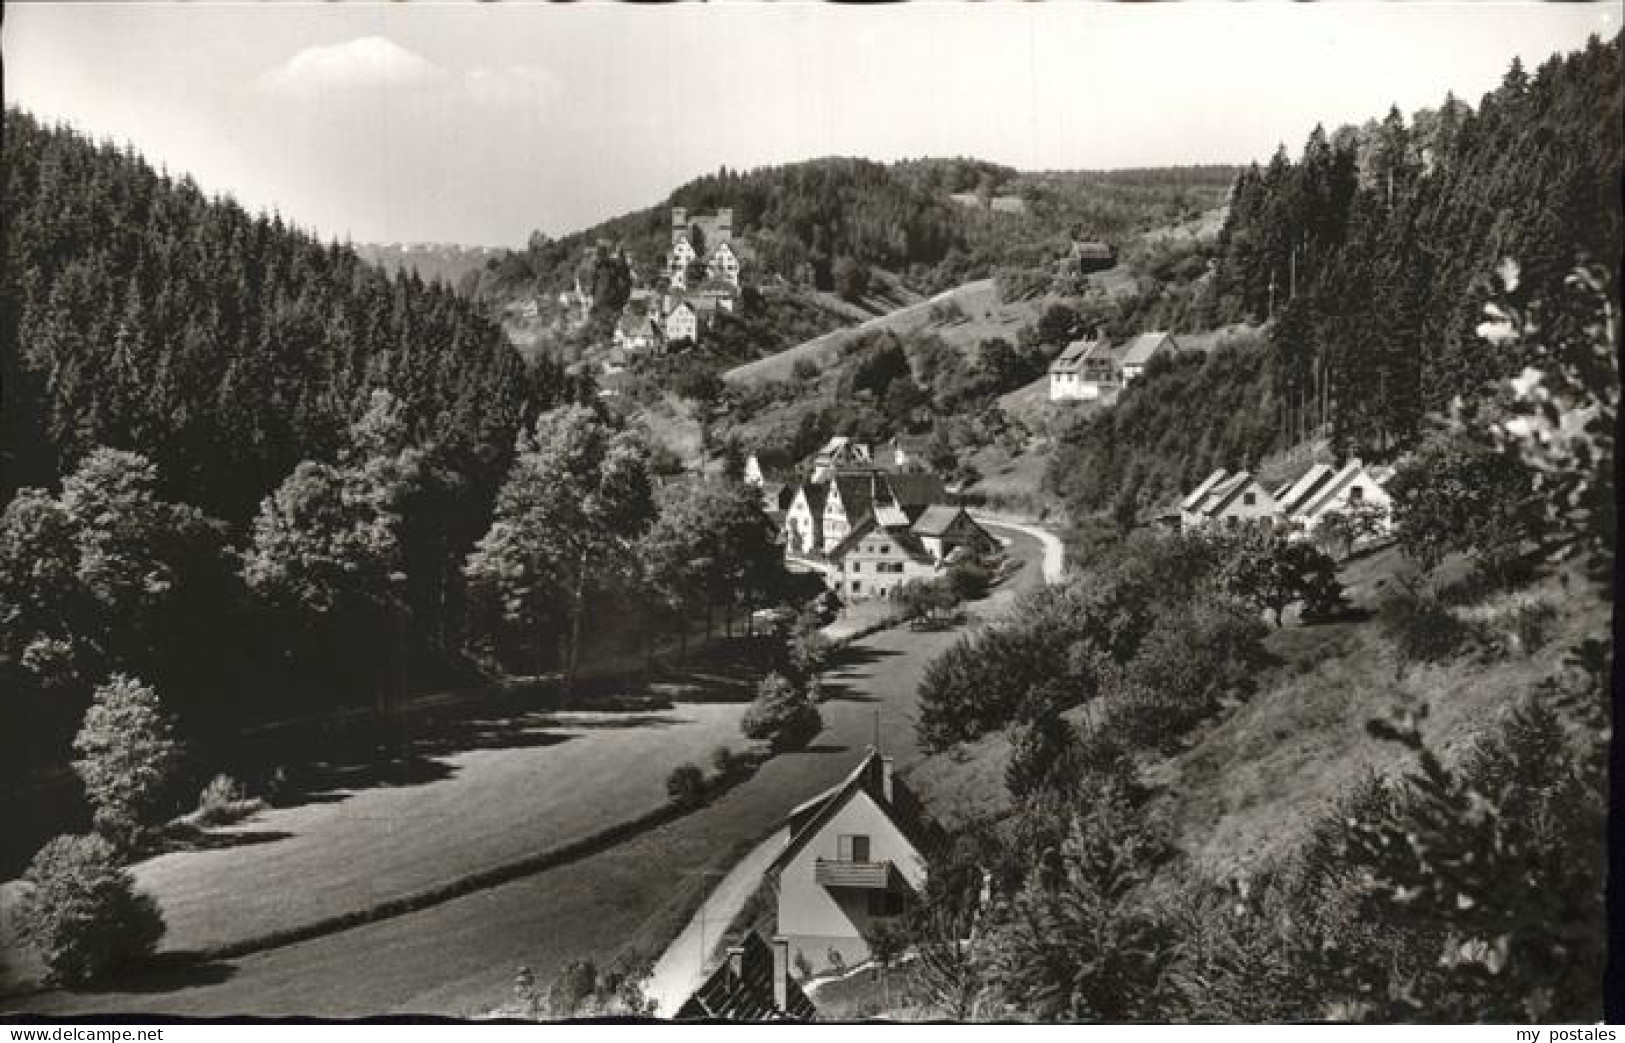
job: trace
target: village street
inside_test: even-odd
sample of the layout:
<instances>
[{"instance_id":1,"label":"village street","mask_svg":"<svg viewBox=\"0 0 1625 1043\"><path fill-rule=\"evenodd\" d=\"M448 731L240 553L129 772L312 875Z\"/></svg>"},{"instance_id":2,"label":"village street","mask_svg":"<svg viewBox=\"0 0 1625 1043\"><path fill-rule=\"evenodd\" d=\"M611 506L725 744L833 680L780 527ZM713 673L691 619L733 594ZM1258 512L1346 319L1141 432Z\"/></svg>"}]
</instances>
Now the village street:
<instances>
[{"instance_id":1,"label":"village street","mask_svg":"<svg viewBox=\"0 0 1625 1043\"><path fill-rule=\"evenodd\" d=\"M878 633L856 643L825 681L829 699L820 707L826 727L807 750L774 757L749 779L700 809L571 863L404 915L227 962L181 967L120 988L94 993L46 993L5 1001L6 1008L44 1012L359 1016L381 1012L481 1016L509 1002L515 970L524 964L545 984L572 958L589 958L604 965L630 944L654 959L688 915L669 925L671 903L697 888L707 890L775 830L788 810L843 778L877 736L902 770L920 757L913 740L917 684L929 660L960 637L957 630L919 631L901 628ZM1040 543L1021 531L992 527L1025 564L1012 581L974 608L977 615L997 614L1021 591L1042 583ZM643 742L597 744L595 774L628 770L649 751ZM500 799L525 802L538 813L557 793L524 786Z\"/></svg>"}]
</instances>

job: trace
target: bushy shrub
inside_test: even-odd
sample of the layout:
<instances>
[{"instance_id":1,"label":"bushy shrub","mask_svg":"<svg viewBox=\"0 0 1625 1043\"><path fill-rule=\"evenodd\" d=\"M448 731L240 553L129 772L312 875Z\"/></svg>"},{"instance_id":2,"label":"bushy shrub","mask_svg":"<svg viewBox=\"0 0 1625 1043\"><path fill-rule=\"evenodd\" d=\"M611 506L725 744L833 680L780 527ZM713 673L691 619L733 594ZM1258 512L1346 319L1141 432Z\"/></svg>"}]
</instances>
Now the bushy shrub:
<instances>
[{"instance_id":1,"label":"bushy shrub","mask_svg":"<svg viewBox=\"0 0 1625 1043\"><path fill-rule=\"evenodd\" d=\"M1443 661L1455 655L1471 638L1471 629L1433 594L1417 591L1405 591L1383 603L1378 612L1379 630L1393 645L1402 663Z\"/></svg>"},{"instance_id":2,"label":"bushy shrub","mask_svg":"<svg viewBox=\"0 0 1625 1043\"><path fill-rule=\"evenodd\" d=\"M988 569L980 563L972 560L963 560L951 566L945 576L946 586L957 601L971 601L978 600L986 596L991 586L992 575Z\"/></svg>"},{"instance_id":3,"label":"bushy shrub","mask_svg":"<svg viewBox=\"0 0 1625 1043\"><path fill-rule=\"evenodd\" d=\"M674 769L668 777L666 787L668 796L672 803L681 808L691 808L696 807L703 802L706 790L704 773L697 765L685 764Z\"/></svg>"},{"instance_id":4,"label":"bushy shrub","mask_svg":"<svg viewBox=\"0 0 1625 1043\"><path fill-rule=\"evenodd\" d=\"M728 746L723 745L715 748L712 755L712 764L719 777L725 780L731 779L742 773L746 766L746 760Z\"/></svg>"},{"instance_id":5,"label":"bushy shrub","mask_svg":"<svg viewBox=\"0 0 1625 1043\"><path fill-rule=\"evenodd\" d=\"M243 785L226 774L217 774L201 791L194 817L198 824L209 826L220 826L239 821L264 809L264 801L249 797Z\"/></svg>"},{"instance_id":6,"label":"bushy shrub","mask_svg":"<svg viewBox=\"0 0 1625 1043\"><path fill-rule=\"evenodd\" d=\"M822 719L807 691L798 687L781 674L769 674L760 683L757 696L741 720L741 730L746 737L756 741L766 741L773 753L802 748L822 729Z\"/></svg>"},{"instance_id":7,"label":"bushy shrub","mask_svg":"<svg viewBox=\"0 0 1625 1043\"><path fill-rule=\"evenodd\" d=\"M1006 766L1005 785L1012 797L1022 800L1042 790L1059 790L1071 784L1077 772L1078 737L1071 725L1057 714L1049 713L1038 717L1030 723L1012 727L1010 756Z\"/></svg>"},{"instance_id":8,"label":"bushy shrub","mask_svg":"<svg viewBox=\"0 0 1625 1043\"><path fill-rule=\"evenodd\" d=\"M38 851L24 876L27 889L16 915L21 938L39 952L53 984L76 985L93 982L150 954L165 931L161 912L150 897L135 892L133 880L121 863L118 851L105 837L93 836L57 836Z\"/></svg>"},{"instance_id":9,"label":"bushy shrub","mask_svg":"<svg viewBox=\"0 0 1625 1043\"><path fill-rule=\"evenodd\" d=\"M94 809L94 821L97 831L126 850L141 845L160 816L182 757L182 747L154 689L127 675L116 675L97 689L72 746L78 757L73 763Z\"/></svg>"}]
</instances>

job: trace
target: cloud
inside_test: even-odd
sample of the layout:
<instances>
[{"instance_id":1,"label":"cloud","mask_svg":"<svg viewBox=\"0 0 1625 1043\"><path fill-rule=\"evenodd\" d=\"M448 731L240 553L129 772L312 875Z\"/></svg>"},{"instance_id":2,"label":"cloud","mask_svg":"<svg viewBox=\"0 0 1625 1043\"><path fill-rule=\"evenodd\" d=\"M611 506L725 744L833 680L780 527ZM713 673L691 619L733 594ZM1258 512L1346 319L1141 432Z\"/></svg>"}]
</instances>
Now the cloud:
<instances>
[{"instance_id":1,"label":"cloud","mask_svg":"<svg viewBox=\"0 0 1625 1043\"><path fill-rule=\"evenodd\" d=\"M371 35L339 44L313 46L297 52L284 62L264 72L256 81L259 88L270 93L306 99L328 96L333 92L365 90L400 90L427 87L443 82L448 75L445 69L384 37Z\"/></svg>"},{"instance_id":2,"label":"cloud","mask_svg":"<svg viewBox=\"0 0 1625 1043\"><path fill-rule=\"evenodd\" d=\"M557 77L546 69L529 65L512 65L498 68L474 68L464 73L464 86L470 98L476 103L494 106L544 105L555 97L561 86Z\"/></svg>"}]
</instances>

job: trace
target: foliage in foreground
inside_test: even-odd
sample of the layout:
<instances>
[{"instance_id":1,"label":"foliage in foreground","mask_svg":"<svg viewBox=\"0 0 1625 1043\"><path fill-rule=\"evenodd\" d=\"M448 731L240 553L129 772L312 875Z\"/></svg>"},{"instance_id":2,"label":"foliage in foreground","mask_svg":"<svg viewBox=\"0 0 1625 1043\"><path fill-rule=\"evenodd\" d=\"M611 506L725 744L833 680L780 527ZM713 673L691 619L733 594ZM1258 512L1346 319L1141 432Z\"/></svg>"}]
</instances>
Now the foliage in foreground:
<instances>
[{"instance_id":1,"label":"foliage in foreground","mask_svg":"<svg viewBox=\"0 0 1625 1043\"><path fill-rule=\"evenodd\" d=\"M36 854L23 879L27 889L16 915L21 937L40 953L52 983L73 986L94 982L151 954L165 931L162 916L151 898L137 892L113 845L99 836L61 836L50 841Z\"/></svg>"}]
</instances>

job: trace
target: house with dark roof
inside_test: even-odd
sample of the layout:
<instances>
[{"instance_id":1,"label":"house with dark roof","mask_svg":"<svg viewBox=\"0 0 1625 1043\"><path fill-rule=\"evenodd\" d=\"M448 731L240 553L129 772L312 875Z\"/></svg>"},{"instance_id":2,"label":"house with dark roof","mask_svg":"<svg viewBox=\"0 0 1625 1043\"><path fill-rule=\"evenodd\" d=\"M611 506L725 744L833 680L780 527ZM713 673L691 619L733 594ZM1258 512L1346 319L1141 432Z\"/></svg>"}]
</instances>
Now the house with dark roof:
<instances>
[{"instance_id":1,"label":"house with dark roof","mask_svg":"<svg viewBox=\"0 0 1625 1043\"><path fill-rule=\"evenodd\" d=\"M832 436L814 455L811 462L811 480L815 482L827 481L837 468L867 465L872 462L870 447L864 443L857 442L846 436Z\"/></svg>"},{"instance_id":2,"label":"house with dark roof","mask_svg":"<svg viewBox=\"0 0 1625 1043\"><path fill-rule=\"evenodd\" d=\"M924 819L908 791L894 778L891 761L872 748L859 765L843 781L793 810L783 826L784 846L768 869L778 885L777 925L779 935L787 941L790 961L803 958L816 972L838 963L849 967L870 958L868 938L876 927L898 921L911 897L923 890L926 877Z\"/></svg>"},{"instance_id":3,"label":"house with dark roof","mask_svg":"<svg viewBox=\"0 0 1625 1043\"><path fill-rule=\"evenodd\" d=\"M1172 335L1166 332L1159 331L1139 334L1118 352L1116 361L1121 383L1126 385L1141 376L1152 358L1157 355L1178 350L1178 344Z\"/></svg>"},{"instance_id":4,"label":"house with dark roof","mask_svg":"<svg viewBox=\"0 0 1625 1043\"><path fill-rule=\"evenodd\" d=\"M1114 249L1108 244L1100 241L1073 241L1068 256L1079 274L1087 274L1112 268L1116 265L1116 257Z\"/></svg>"},{"instance_id":5,"label":"house with dark roof","mask_svg":"<svg viewBox=\"0 0 1625 1043\"><path fill-rule=\"evenodd\" d=\"M963 557L989 554L998 548L998 542L969 516L962 507L937 503L913 514L889 502L876 505L828 554L827 580L833 590L850 601L889 596L897 587L914 580L931 580L940 575L942 569Z\"/></svg>"},{"instance_id":6,"label":"house with dark roof","mask_svg":"<svg viewBox=\"0 0 1625 1043\"><path fill-rule=\"evenodd\" d=\"M834 470L828 483L829 492L824 511L822 552L826 554L851 533L857 522L880 506L888 506L900 510L910 523L932 504L946 502L946 490L940 477L929 473L891 471L872 467Z\"/></svg>"},{"instance_id":7,"label":"house with dark roof","mask_svg":"<svg viewBox=\"0 0 1625 1043\"><path fill-rule=\"evenodd\" d=\"M741 943L728 949L726 958L679 1008L674 1016L676 1020L720 1020L746 1022L811 1021L816 1017L816 1009L790 973L789 942L776 936L771 943L764 942L756 932L750 932Z\"/></svg>"}]
</instances>

